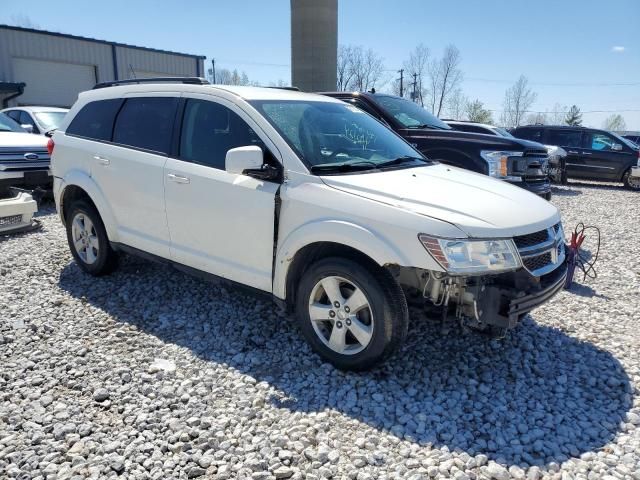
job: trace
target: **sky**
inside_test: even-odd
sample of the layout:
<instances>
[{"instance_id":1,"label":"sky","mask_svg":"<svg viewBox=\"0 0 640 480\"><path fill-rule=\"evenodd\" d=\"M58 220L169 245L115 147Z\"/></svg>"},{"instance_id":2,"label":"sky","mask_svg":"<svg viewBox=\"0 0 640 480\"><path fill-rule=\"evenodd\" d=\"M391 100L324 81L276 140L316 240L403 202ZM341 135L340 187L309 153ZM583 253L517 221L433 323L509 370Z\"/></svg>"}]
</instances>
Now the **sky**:
<instances>
[{"instance_id":1,"label":"sky","mask_svg":"<svg viewBox=\"0 0 640 480\"><path fill-rule=\"evenodd\" d=\"M526 75L538 97L531 110L552 111L555 104L570 106L576 104L583 112L583 124L600 128L605 118L613 113L624 115L628 130L640 130L640 0L485 0L481 1L381 0L339 0L339 44L370 47L384 59L387 79L391 81L416 45L424 43L433 56L439 56L448 44L455 44L461 53L464 78L461 87L467 97L480 100L499 117L506 89L521 75ZM280 80L290 82L290 0L194 0L190 1L112 0L106 2L31 0L27 2L0 0L0 23L14 24L137 45L203 55L215 59L218 67L245 71L250 79L266 84Z\"/></svg>"}]
</instances>

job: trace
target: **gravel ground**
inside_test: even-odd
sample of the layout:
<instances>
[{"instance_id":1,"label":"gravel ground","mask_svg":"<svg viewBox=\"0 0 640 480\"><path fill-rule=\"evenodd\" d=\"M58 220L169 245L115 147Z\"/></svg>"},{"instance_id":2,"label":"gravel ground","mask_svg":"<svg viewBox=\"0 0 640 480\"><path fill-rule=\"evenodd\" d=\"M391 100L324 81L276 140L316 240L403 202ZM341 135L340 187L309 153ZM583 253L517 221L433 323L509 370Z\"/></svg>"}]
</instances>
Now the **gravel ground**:
<instances>
[{"instance_id":1,"label":"gravel ground","mask_svg":"<svg viewBox=\"0 0 640 480\"><path fill-rule=\"evenodd\" d=\"M581 220L601 227L603 239L597 279L564 292L526 318L522 325L501 341L455 330L444 336L436 323L414 315L406 348L385 365L365 374L342 373L323 363L308 348L292 323L270 304L185 275L169 268L126 256L114 275L96 280L82 273L71 259L62 226L52 210L42 215L42 231L0 239L0 478L40 479L93 478L294 478L406 479L451 478L459 480L479 478L640 479L640 245L638 239L640 196L616 186L573 184L555 190L554 202L561 208L567 230Z\"/></svg>"}]
</instances>

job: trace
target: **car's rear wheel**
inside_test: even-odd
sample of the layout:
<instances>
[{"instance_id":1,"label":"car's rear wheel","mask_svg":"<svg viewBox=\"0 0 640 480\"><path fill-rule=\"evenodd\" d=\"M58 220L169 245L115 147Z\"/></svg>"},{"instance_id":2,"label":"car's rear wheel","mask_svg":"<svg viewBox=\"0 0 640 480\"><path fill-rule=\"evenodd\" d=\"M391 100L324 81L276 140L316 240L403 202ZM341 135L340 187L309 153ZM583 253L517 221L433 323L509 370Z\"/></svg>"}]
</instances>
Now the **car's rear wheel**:
<instances>
[{"instance_id":1,"label":"car's rear wheel","mask_svg":"<svg viewBox=\"0 0 640 480\"><path fill-rule=\"evenodd\" d=\"M95 207L83 200L78 200L71 205L66 216L66 226L68 243L72 254L77 263L83 270L92 275L99 276L107 274L113 271L117 265L117 253L111 248L104 225Z\"/></svg>"},{"instance_id":2,"label":"car's rear wheel","mask_svg":"<svg viewBox=\"0 0 640 480\"><path fill-rule=\"evenodd\" d=\"M623 183L626 188L637 191L640 190L640 177L632 177L631 174L631 169L628 169L625 173L623 177Z\"/></svg>"},{"instance_id":3,"label":"car's rear wheel","mask_svg":"<svg viewBox=\"0 0 640 480\"><path fill-rule=\"evenodd\" d=\"M304 336L317 353L338 368L348 370L364 370L387 359L405 340L408 322L408 310L405 297L397 282L382 268L375 266L365 266L352 260L338 257L317 261L306 270L299 284L296 299L296 313Z\"/></svg>"}]
</instances>

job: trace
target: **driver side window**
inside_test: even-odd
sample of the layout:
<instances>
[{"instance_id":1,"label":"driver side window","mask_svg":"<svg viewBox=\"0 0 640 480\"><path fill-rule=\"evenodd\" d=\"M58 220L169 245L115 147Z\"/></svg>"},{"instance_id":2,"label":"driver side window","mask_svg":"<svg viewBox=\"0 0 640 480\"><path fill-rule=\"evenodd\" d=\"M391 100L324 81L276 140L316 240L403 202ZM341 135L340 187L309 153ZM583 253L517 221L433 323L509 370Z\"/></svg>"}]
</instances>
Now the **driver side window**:
<instances>
[{"instance_id":1,"label":"driver side window","mask_svg":"<svg viewBox=\"0 0 640 480\"><path fill-rule=\"evenodd\" d=\"M255 145L261 147L267 158L267 149L253 129L241 118L235 113L223 105L210 101L195 99L187 99L183 115L179 152L179 158L183 160L204 165L221 170L225 170L225 160L227 151L233 148Z\"/></svg>"}]
</instances>

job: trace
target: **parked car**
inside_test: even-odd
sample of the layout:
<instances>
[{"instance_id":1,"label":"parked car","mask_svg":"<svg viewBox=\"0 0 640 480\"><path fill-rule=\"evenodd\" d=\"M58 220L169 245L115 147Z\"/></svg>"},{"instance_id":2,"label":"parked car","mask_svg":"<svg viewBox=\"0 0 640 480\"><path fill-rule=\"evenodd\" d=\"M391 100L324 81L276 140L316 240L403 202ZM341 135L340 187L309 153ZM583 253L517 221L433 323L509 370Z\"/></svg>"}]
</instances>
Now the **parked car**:
<instances>
[{"instance_id":1,"label":"parked car","mask_svg":"<svg viewBox=\"0 0 640 480\"><path fill-rule=\"evenodd\" d=\"M69 109L51 107L35 106L22 106L4 109L1 112L6 114L22 126L26 130L30 133L40 134L43 135L52 130L58 128Z\"/></svg>"},{"instance_id":2,"label":"parked car","mask_svg":"<svg viewBox=\"0 0 640 480\"><path fill-rule=\"evenodd\" d=\"M528 311L549 300L563 285L566 275L564 236L559 212L552 204L527 191L479 174L430 161L389 129L358 108L325 96L259 87L212 86L195 79L172 79L171 83L147 80L113 82L82 94L50 141L53 153L54 195L72 254L80 268L93 275L106 275L116 267L118 252L130 252L169 263L181 269L238 284L267 295L296 314L301 331L316 352L341 369L365 369L386 358L404 342L408 323L407 292L416 292L423 302L442 306L442 315L476 328L512 329ZM248 316L234 321L259 321Z\"/></svg>"},{"instance_id":3,"label":"parked car","mask_svg":"<svg viewBox=\"0 0 640 480\"><path fill-rule=\"evenodd\" d=\"M489 138L485 135L457 131L415 103L400 97L385 94L357 92L330 92L322 94L339 99L356 106L387 125L428 158L504 180L524 188L547 199L551 197L550 183L545 171L548 160L547 151L542 145L517 139L498 137Z\"/></svg>"},{"instance_id":4,"label":"parked car","mask_svg":"<svg viewBox=\"0 0 640 480\"><path fill-rule=\"evenodd\" d=\"M634 168L640 166L640 148L629 140L611 132L592 128L569 126L532 125L519 127L511 131L516 137L562 147L567 151L566 165L568 177L572 178L614 182L621 182L628 188L635 190L640 190L640 177L634 173Z\"/></svg>"},{"instance_id":5,"label":"parked car","mask_svg":"<svg viewBox=\"0 0 640 480\"><path fill-rule=\"evenodd\" d=\"M8 196L9 188L13 186L30 188L39 186L50 187L52 183L52 178L49 170L50 158L47 148L47 137L31 135L18 124L5 114L0 113L0 197Z\"/></svg>"},{"instance_id":6,"label":"parked car","mask_svg":"<svg viewBox=\"0 0 640 480\"><path fill-rule=\"evenodd\" d=\"M567 154L565 150L560 147L551 145L544 145L547 150L548 158L548 167L547 172L551 180L557 183L567 184L566 165L566 158ZM504 128L488 124L466 121L444 120L448 125L457 130L475 133L479 133L504 137L507 138L516 138L509 131Z\"/></svg>"}]
</instances>

